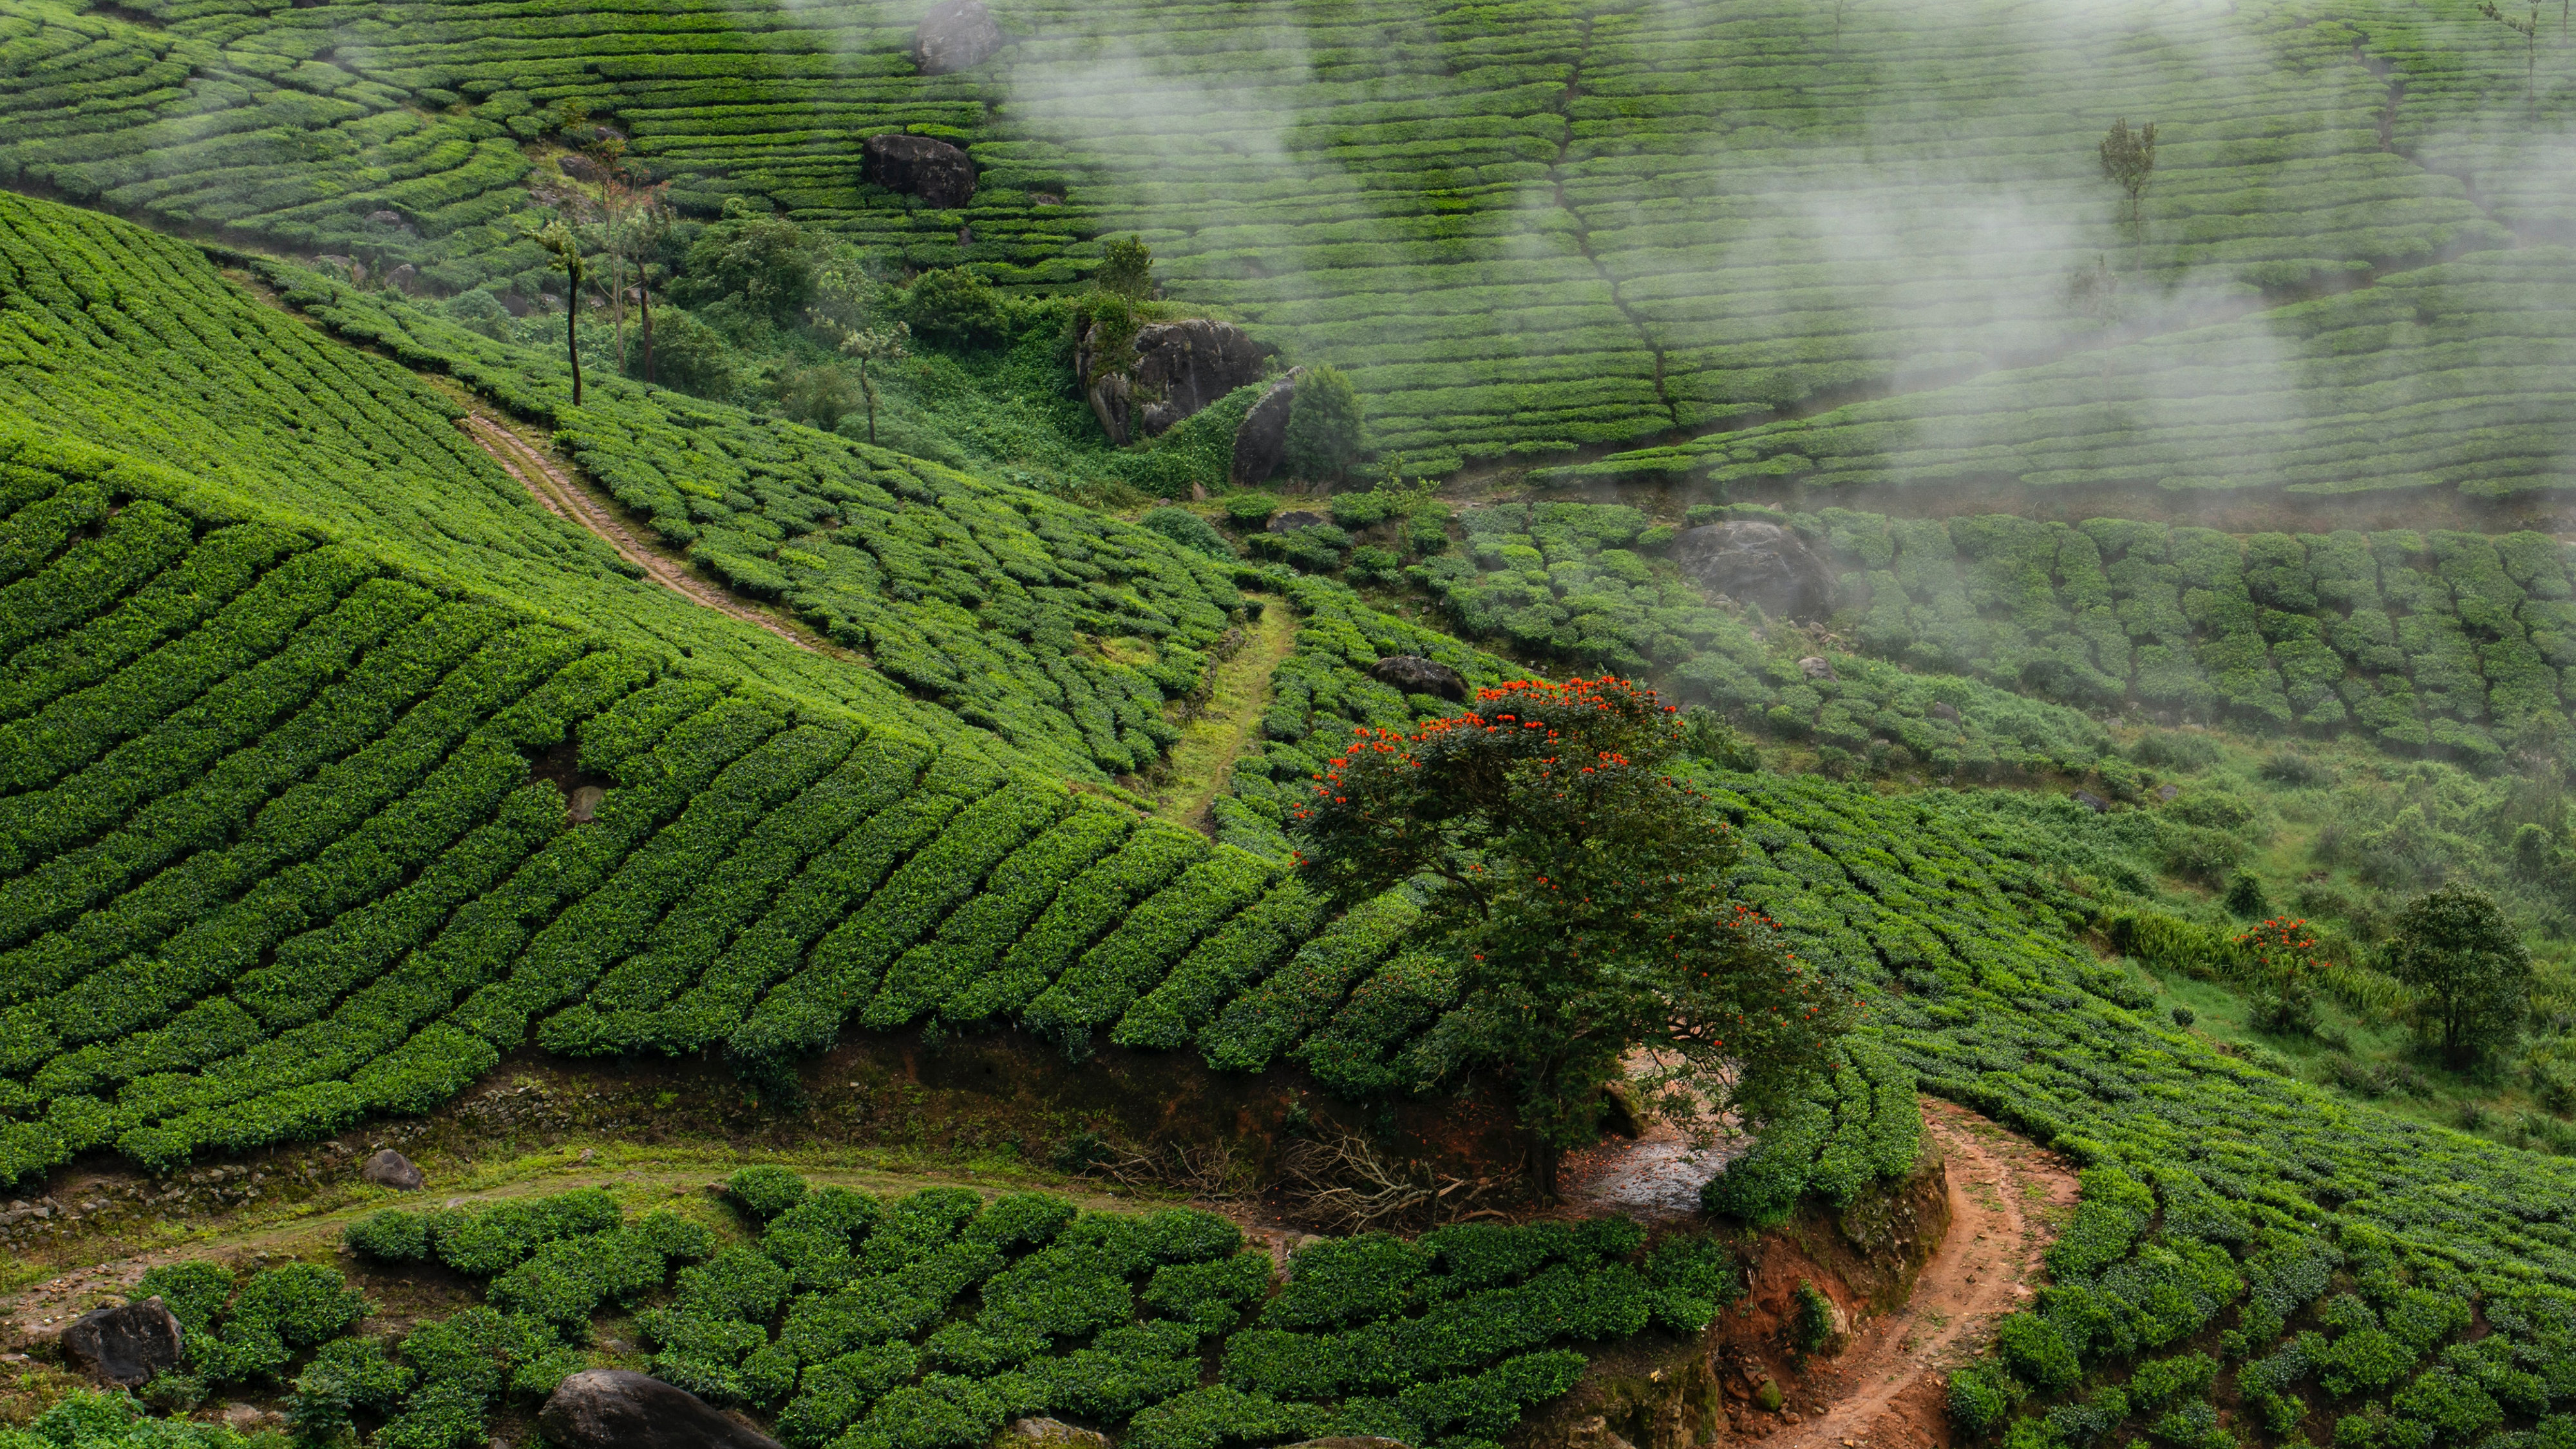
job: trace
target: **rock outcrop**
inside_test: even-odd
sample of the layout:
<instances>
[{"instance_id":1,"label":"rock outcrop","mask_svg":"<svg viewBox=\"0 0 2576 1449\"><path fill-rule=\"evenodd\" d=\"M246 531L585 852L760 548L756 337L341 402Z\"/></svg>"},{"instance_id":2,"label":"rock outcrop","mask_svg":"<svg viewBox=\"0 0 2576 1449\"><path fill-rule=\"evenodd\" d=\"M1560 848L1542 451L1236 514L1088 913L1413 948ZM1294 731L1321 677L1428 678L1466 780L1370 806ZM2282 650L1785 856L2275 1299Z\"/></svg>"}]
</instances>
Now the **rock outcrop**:
<instances>
[{"instance_id":1,"label":"rock outcrop","mask_svg":"<svg viewBox=\"0 0 2576 1449\"><path fill-rule=\"evenodd\" d=\"M993 1449L1112 1449L1112 1441L1103 1433L1078 1427L1053 1418L1033 1417L1012 1421L995 1441Z\"/></svg>"},{"instance_id":2,"label":"rock outcrop","mask_svg":"<svg viewBox=\"0 0 2576 1449\"><path fill-rule=\"evenodd\" d=\"M398 1151L386 1147L373 1154L362 1167L360 1175L363 1181L404 1191L417 1190L425 1184L425 1177L419 1168Z\"/></svg>"},{"instance_id":3,"label":"rock outcrop","mask_svg":"<svg viewBox=\"0 0 2576 1449\"><path fill-rule=\"evenodd\" d=\"M178 1320L158 1296L84 1314L62 1333L61 1344L65 1357L97 1377L128 1388L140 1387L162 1369L174 1367L182 1360L183 1330Z\"/></svg>"},{"instance_id":4,"label":"rock outcrop","mask_svg":"<svg viewBox=\"0 0 2576 1449\"><path fill-rule=\"evenodd\" d=\"M1710 594L1721 594L1740 604L1759 606L1771 618L1820 619L1830 608L1833 579L1825 564L1797 535L1781 525L1739 518L1684 531L1674 543L1672 556L1685 575Z\"/></svg>"},{"instance_id":5,"label":"rock outcrop","mask_svg":"<svg viewBox=\"0 0 2576 1449\"><path fill-rule=\"evenodd\" d=\"M912 53L917 69L924 75L948 74L972 68L995 55L1009 43L984 0L944 0L929 10L917 27Z\"/></svg>"},{"instance_id":6,"label":"rock outcrop","mask_svg":"<svg viewBox=\"0 0 2576 1449\"><path fill-rule=\"evenodd\" d=\"M1258 486L1276 474L1284 460L1286 430L1297 380L1303 376L1303 368L1290 368L1258 400L1239 425L1235 436L1228 482L1237 488Z\"/></svg>"},{"instance_id":7,"label":"rock outcrop","mask_svg":"<svg viewBox=\"0 0 2576 1449\"><path fill-rule=\"evenodd\" d=\"M1104 354L1098 324L1087 330L1076 346L1076 371L1099 420L1114 444L1123 445L1137 437L1159 434L1235 389L1258 380L1271 350L1230 324L1200 319L1145 324L1135 333L1133 366L1122 368Z\"/></svg>"},{"instance_id":8,"label":"rock outcrop","mask_svg":"<svg viewBox=\"0 0 2576 1449\"><path fill-rule=\"evenodd\" d=\"M863 143L862 168L864 180L891 190L918 196L935 208L952 209L966 205L976 190L976 171L966 152L954 145L934 138L891 131L871 136Z\"/></svg>"},{"instance_id":9,"label":"rock outcrop","mask_svg":"<svg viewBox=\"0 0 2576 1449\"><path fill-rule=\"evenodd\" d=\"M1820 656L1807 656L1796 661L1796 665L1805 678L1812 681L1838 682L1840 678L1829 661Z\"/></svg>"},{"instance_id":10,"label":"rock outcrop","mask_svg":"<svg viewBox=\"0 0 2576 1449\"><path fill-rule=\"evenodd\" d=\"M1397 655L1379 659L1369 670L1371 677L1409 694L1428 695L1462 703L1468 696L1468 688L1463 676L1450 667L1420 656Z\"/></svg>"},{"instance_id":11,"label":"rock outcrop","mask_svg":"<svg viewBox=\"0 0 2576 1449\"><path fill-rule=\"evenodd\" d=\"M562 1382L540 1410L538 1423L549 1442L564 1449L782 1449L776 1441L725 1416L689 1392L647 1375L628 1371L592 1369L573 1374Z\"/></svg>"}]
</instances>

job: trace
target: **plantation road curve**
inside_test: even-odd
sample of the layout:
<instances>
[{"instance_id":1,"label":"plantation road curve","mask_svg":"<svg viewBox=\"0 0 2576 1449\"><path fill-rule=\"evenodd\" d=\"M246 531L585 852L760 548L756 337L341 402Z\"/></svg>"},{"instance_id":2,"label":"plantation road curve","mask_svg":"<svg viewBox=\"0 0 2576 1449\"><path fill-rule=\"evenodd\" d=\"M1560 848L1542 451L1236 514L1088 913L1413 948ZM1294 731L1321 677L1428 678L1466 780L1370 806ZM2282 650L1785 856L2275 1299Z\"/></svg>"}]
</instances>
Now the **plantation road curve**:
<instances>
[{"instance_id":1,"label":"plantation road curve","mask_svg":"<svg viewBox=\"0 0 2576 1449\"><path fill-rule=\"evenodd\" d=\"M858 656L820 642L769 613L740 601L720 586L697 577L684 563L650 548L609 511L531 445L493 418L472 412L458 423L493 459L547 509L593 533L649 577L695 603L766 630L799 649L859 662Z\"/></svg>"}]
</instances>

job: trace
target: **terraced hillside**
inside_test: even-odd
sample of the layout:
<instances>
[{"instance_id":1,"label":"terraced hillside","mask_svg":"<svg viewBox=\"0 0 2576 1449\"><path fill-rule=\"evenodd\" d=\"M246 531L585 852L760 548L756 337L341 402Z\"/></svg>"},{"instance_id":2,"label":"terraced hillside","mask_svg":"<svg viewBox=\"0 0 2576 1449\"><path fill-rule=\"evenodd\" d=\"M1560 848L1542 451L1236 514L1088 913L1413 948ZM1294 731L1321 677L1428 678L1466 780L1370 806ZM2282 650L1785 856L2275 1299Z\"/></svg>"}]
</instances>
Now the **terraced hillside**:
<instances>
[{"instance_id":1,"label":"terraced hillside","mask_svg":"<svg viewBox=\"0 0 2576 1449\"><path fill-rule=\"evenodd\" d=\"M1462 632L1586 667L1659 674L1678 692L1777 733L1852 752L1900 747L1941 776L2037 762L2080 772L2108 750L2107 733L2070 709L2138 709L2171 721L2233 722L2265 734L2354 735L2403 753L2431 750L2491 764L2513 745L2553 735L2568 708L2563 670L2572 663L2567 546L2549 535L2395 531L2249 535L2100 518L2072 526L2001 514L1913 520L1837 508L1793 515L1755 507L1691 509L1691 521L1730 516L1789 525L1826 561L1837 583L1828 610L1834 645L1710 604L1666 557L1675 534L1630 506L1544 503L1491 505L1465 513L1468 548L1410 570ZM1810 677L1796 659L1821 647L1838 677Z\"/></svg>"},{"instance_id":2,"label":"terraced hillside","mask_svg":"<svg viewBox=\"0 0 2576 1449\"><path fill-rule=\"evenodd\" d=\"M2570 250L2541 246L2475 256L2390 277L2363 291L2284 307L2244 319L2111 346L2061 360L1667 447L1635 450L1548 473L1553 478L1687 477L1754 496L1789 491L1819 505L1848 490L1889 508L1910 491L2019 486L2040 509L2063 511L2048 495L2071 494L2067 508L2118 508L2118 499L2161 489L2167 511L2279 490L2320 500L2355 494L2435 492L2488 500L2566 487L2566 455L2556 422L2568 407L2568 364L2576 349Z\"/></svg>"},{"instance_id":3,"label":"terraced hillside","mask_svg":"<svg viewBox=\"0 0 2576 1449\"><path fill-rule=\"evenodd\" d=\"M422 272L436 289L542 282L543 256L515 225L576 103L626 130L632 152L702 210L731 194L760 198L915 268L965 263L1011 285L1060 286L1088 273L1101 231L1141 230L1162 255L1174 295L1232 310L1299 358L1342 362L1372 401L1380 444L1428 465L1721 428L1854 393L1913 387L2049 358L2100 331L2059 296L2062 279L2106 254L2134 253L2119 325L2152 333L2293 288L2363 281L2460 252L2555 236L2575 202L2522 115L2511 38L2459 0L2175 7L1825 6L1777 0L1716 14L1618 1L1535 0L1506 9L1367 4L1320 16L1290 5L1001 6L1017 43L967 74L920 77L905 54L913 11L879 4L650 7L322 4L208 8L167 0L101 10L30 0L7 16L0 176L183 227ZM858 181L857 141L896 128L959 140L983 173L972 204L945 211ZM2141 230L2124 227L2089 140L2119 116L2158 119L2164 139ZM2568 81L2552 69L2540 114L2563 110Z\"/></svg>"}]
</instances>

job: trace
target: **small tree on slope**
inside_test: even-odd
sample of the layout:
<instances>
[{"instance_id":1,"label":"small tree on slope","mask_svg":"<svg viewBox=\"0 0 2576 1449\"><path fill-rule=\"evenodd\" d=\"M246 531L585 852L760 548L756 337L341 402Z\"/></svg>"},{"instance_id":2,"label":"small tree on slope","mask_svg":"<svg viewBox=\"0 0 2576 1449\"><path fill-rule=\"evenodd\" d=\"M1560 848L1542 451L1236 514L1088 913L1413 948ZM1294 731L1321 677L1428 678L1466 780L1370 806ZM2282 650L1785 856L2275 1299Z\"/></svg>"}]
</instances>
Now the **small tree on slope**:
<instances>
[{"instance_id":1,"label":"small tree on slope","mask_svg":"<svg viewBox=\"0 0 2576 1449\"><path fill-rule=\"evenodd\" d=\"M1650 1109L1705 1137L1727 1113L1748 1127L1766 1122L1825 1069L1828 1048L1857 1012L1850 995L1795 959L1765 917L1730 899L1727 877L1738 847L1703 795L1670 774L1683 750L1683 722L1650 691L1614 678L1553 685L1529 680L1482 691L1472 711L1403 733L1365 731L1316 778L1312 803L1297 814L1301 874L1339 902L1354 903L1412 880L1429 884L1424 932L1455 960L1460 1003L1435 1029L1430 1055L1454 1078L1489 1071L1510 1086L1541 1190L1553 1196L1559 1154L1597 1135L1601 1085L1641 1046L1661 1064L1643 1083Z\"/></svg>"},{"instance_id":2,"label":"small tree on slope","mask_svg":"<svg viewBox=\"0 0 2576 1449\"><path fill-rule=\"evenodd\" d=\"M2452 883L2415 899L2397 917L2388 956L2391 974L2418 991L2420 1025L2454 1064L2466 1065L2492 1049L2509 1043L2520 1029L2527 1008L2533 973L2530 953L2490 895L2471 886Z\"/></svg>"}]
</instances>

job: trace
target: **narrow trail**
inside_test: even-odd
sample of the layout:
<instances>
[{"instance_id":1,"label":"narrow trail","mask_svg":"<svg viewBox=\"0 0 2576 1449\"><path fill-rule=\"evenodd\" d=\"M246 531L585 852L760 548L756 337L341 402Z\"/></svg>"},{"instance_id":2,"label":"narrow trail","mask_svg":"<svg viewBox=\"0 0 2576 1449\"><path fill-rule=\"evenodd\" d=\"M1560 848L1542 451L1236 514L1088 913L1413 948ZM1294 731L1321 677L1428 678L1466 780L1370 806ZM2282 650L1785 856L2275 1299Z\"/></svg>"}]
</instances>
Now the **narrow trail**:
<instances>
[{"instance_id":1,"label":"narrow trail","mask_svg":"<svg viewBox=\"0 0 2576 1449\"><path fill-rule=\"evenodd\" d=\"M863 663L859 655L814 640L769 613L734 598L720 586L698 577L681 561L652 548L527 441L478 410L459 420L459 424L491 457L545 507L597 536L650 578L695 603L766 630L800 650Z\"/></svg>"},{"instance_id":2,"label":"narrow trail","mask_svg":"<svg viewBox=\"0 0 2576 1449\"><path fill-rule=\"evenodd\" d=\"M1210 828L1209 811L1224 782L1226 769L1242 755L1248 741L1255 736L1272 697L1272 679L1279 665L1293 652L1298 631L1296 611L1285 599L1267 595L1250 595L1263 603L1261 617L1250 626L1240 647L1213 668L1208 695L1195 716L1182 726L1183 736L1166 757L1159 785L1149 789L1158 815L1202 832Z\"/></svg>"},{"instance_id":3,"label":"narrow trail","mask_svg":"<svg viewBox=\"0 0 2576 1449\"><path fill-rule=\"evenodd\" d=\"M2057 1158L1956 1104L1926 1098L1926 1126L1947 1156L1952 1226L1903 1309L1865 1323L1842 1354L1812 1371L1799 1398L1830 1402L1823 1412L1759 1440L1768 1449L1910 1449L1938 1442L1945 1373L1983 1346L1993 1322L2022 1306L2043 1276L2041 1255L2076 1198L2077 1184L2071 1169Z\"/></svg>"}]
</instances>

